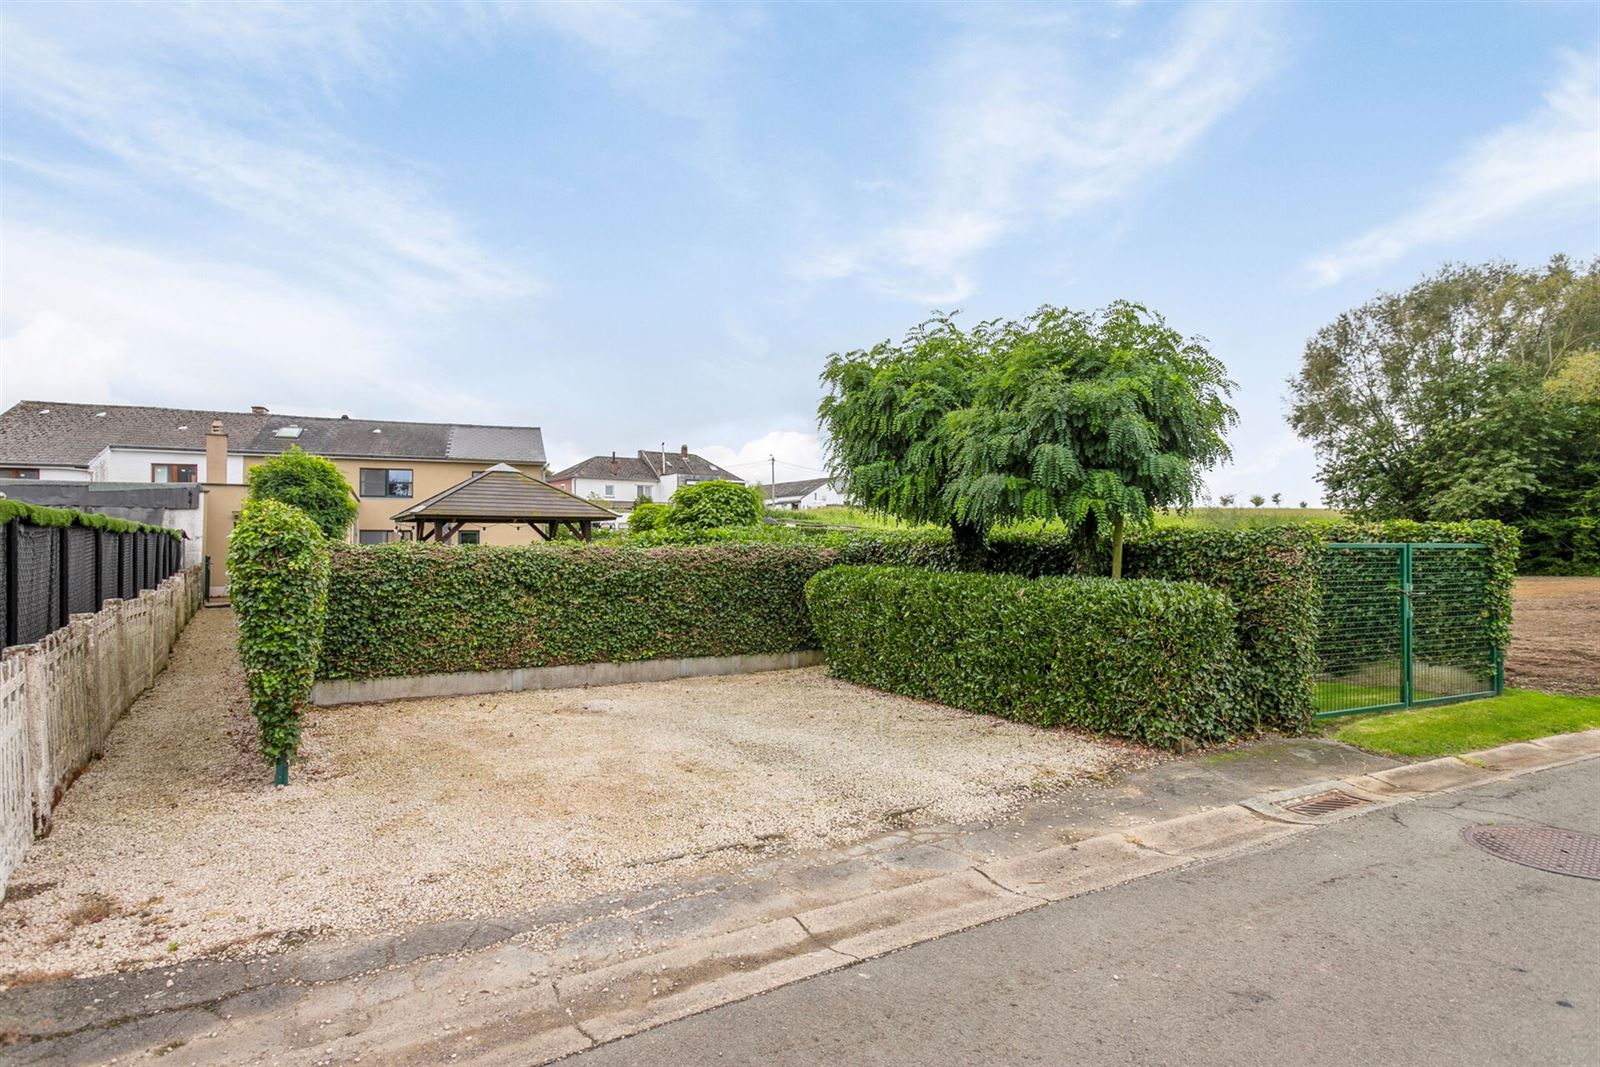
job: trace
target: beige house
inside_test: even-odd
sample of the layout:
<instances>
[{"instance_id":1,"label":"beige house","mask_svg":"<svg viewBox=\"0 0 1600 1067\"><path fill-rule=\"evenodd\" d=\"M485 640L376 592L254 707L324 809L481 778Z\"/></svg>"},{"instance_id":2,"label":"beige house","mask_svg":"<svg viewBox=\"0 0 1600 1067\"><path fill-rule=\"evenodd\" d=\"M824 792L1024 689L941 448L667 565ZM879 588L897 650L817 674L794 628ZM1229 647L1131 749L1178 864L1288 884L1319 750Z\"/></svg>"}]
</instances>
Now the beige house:
<instances>
[{"instance_id":1,"label":"beige house","mask_svg":"<svg viewBox=\"0 0 1600 1067\"><path fill-rule=\"evenodd\" d=\"M202 554L210 558L212 591L226 589L225 541L244 497L247 469L294 446L333 460L354 490L360 506L350 539L366 544L411 537L412 526L394 520L414 502L430 498L499 463L542 481L546 465L540 428L387 421L274 414L262 406L243 412L23 401L0 414L0 470L6 478L92 481L189 482L201 485L204 515ZM451 543L526 544L542 536L526 523L464 523L450 534Z\"/></svg>"}]
</instances>

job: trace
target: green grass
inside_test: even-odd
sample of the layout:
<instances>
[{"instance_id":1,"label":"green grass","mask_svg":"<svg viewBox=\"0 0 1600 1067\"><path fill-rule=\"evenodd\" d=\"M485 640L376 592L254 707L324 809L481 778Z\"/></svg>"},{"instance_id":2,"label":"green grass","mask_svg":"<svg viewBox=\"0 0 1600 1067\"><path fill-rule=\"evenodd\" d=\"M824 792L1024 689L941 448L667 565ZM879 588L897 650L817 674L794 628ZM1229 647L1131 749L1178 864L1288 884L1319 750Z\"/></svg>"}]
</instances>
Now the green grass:
<instances>
[{"instance_id":1,"label":"green grass","mask_svg":"<svg viewBox=\"0 0 1600 1067\"><path fill-rule=\"evenodd\" d=\"M1336 727L1332 735L1336 740L1378 753L1406 757L1431 757L1457 754L1551 735L1600 727L1600 697L1581 697L1511 689L1503 697L1354 717Z\"/></svg>"},{"instance_id":2,"label":"green grass","mask_svg":"<svg viewBox=\"0 0 1600 1067\"><path fill-rule=\"evenodd\" d=\"M1399 688L1395 686L1371 686L1346 683L1319 681L1314 683L1314 706L1318 712L1341 710L1345 708L1377 706L1399 702Z\"/></svg>"},{"instance_id":3,"label":"green grass","mask_svg":"<svg viewBox=\"0 0 1600 1067\"><path fill-rule=\"evenodd\" d=\"M1196 507L1186 511L1159 513L1155 521L1158 527L1195 527L1229 529L1237 529L1297 522L1329 522L1341 518L1341 513L1332 509L1320 508L1235 506L1237 507Z\"/></svg>"},{"instance_id":4,"label":"green grass","mask_svg":"<svg viewBox=\"0 0 1600 1067\"><path fill-rule=\"evenodd\" d=\"M878 529L906 528L906 524L899 520L862 509L841 505L799 509L768 509L766 513L768 517L787 522L820 524Z\"/></svg>"}]
</instances>

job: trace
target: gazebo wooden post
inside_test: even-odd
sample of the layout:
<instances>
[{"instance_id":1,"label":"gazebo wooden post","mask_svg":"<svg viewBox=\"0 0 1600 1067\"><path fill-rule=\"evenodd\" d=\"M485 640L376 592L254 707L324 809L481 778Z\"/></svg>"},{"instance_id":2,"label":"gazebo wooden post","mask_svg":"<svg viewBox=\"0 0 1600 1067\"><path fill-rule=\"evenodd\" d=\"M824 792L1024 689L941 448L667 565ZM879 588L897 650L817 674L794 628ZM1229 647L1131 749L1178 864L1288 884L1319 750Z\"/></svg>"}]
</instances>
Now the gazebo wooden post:
<instances>
[{"instance_id":1,"label":"gazebo wooden post","mask_svg":"<svg viewBox=\"0 0 1600 1067\"><path fill-rule=\"evenodd\" d=\"M585 542L590 542L592 539L592 520L582 520L581 525L581 539Z\"/></svg>"}]
</instances>

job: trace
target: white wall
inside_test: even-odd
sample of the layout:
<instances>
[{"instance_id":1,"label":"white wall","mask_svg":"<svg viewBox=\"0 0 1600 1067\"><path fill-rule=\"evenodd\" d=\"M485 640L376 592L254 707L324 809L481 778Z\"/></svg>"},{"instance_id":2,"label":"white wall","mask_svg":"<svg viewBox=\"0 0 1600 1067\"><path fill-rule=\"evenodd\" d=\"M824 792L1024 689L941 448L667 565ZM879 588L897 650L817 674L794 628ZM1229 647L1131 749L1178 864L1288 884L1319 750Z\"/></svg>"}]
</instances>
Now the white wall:
<instances>
[{"instance_id":1,"label":"white wall","mask_svg":"<svg viewBox=\"0 0 1600 1067\"><path fill-rule=\"evenodd\" d=\"M802 498L799 507L804 508L839 505L843 503L843 496L830 484L825 484Z\"/></svg>"},{"instance_id":2,"label":"white wall","mask_svg":"<svg viewBox=\"0 0 1600 1067\"><path fill-rule=\"evenodd\" d=\"M205 481L205 457L203 451L161 451L111 447L104 449L90 464L92 480L152 483L151 464L190 464L196 466L199 480ZM229 454L227 464L227 481L232 484L242 484L244 479L244 456Z\"/></svg>"},{"instance_id":3,"label":"white wall","mask_svg":"<svg viewBox=\"0 0 1600 1067\"><path fill-rule=\"evenodd\" d=\"M580 497L587 499L592 496L603 502L609 500L614 502L631 504L636 501L636 487L642 484L650 487L652 501L662 502L666 499L655 481L641 482L619 478L604 479L576 478L571 492ZM614 486L614 494L611 498L605 496L604 489L607 484Z\"/></svg>"}]
</instances>

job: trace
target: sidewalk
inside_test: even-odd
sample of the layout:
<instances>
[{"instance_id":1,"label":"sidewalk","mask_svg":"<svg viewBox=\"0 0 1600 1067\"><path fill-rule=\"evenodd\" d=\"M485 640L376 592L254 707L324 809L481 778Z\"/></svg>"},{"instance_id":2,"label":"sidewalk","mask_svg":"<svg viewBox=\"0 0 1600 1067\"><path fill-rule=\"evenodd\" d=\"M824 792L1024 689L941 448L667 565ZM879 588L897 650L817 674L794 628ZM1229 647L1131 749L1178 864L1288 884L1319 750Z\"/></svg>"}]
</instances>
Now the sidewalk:
<instances>
[{"instance_id":1,"label":"sidewalk","mask_svg":"<svg viewBox=\"0 0 1600 1067\"><path fill-rule=\"evenodd\" d=\"M1157 766L1104 788L1075 790L1029 803L1019 817L990 826L934 827L897 833L833 854L789 857L728 876L481 923L447 924L357 944L311 947L253 962L216 961L13 990L0 1006L0 1029L24 1040L7 1052L18 1063L85 1063L161 1050L164 1063L476 1062L537 1063L878 955L1105 886L1307 833L1318 823L1410 799L1600 754L1599 731L1422 764L1403 765L1325 741L1279 741ZM1358 805L1329 815L1300 814L1283 806L1336 785Z\"/></svg>"}]
</instances>

